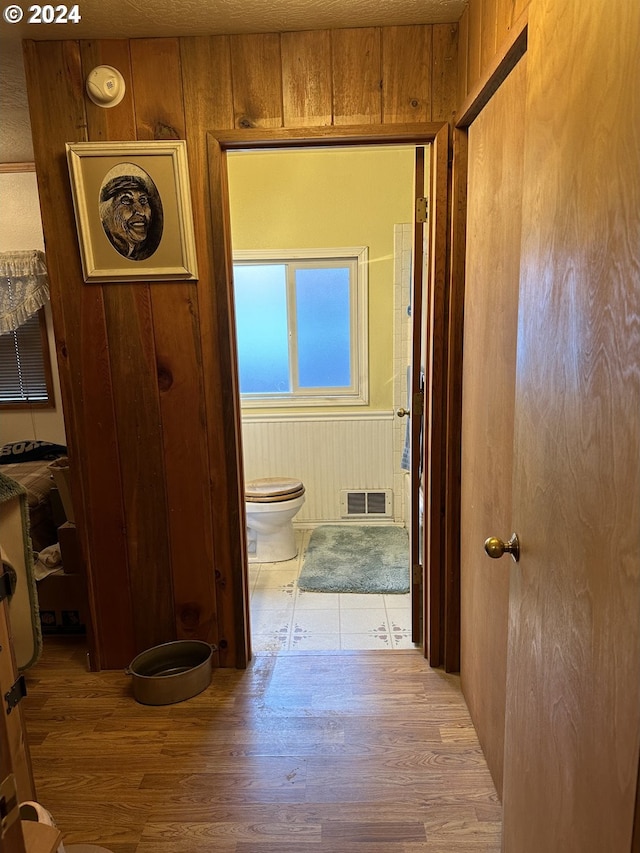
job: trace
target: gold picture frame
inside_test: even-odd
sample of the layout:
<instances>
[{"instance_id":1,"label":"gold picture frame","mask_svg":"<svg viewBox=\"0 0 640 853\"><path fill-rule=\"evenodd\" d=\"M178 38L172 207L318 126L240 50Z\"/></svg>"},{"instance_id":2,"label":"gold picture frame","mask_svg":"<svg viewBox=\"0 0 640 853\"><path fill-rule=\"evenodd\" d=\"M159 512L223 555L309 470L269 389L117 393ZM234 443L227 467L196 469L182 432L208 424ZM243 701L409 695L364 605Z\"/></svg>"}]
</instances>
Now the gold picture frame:
<instances>
[{"instance_id":1,"label":"gold picture frame","mask_svg":"<svg viewBox=\"0 0 640 853\"><path fill-rule=\"evenodd\" d=\"M198 279L186 146L183 140L67 143L66 148L84 279L86 283L147 282Z\"/></svg>"}]
</instances>

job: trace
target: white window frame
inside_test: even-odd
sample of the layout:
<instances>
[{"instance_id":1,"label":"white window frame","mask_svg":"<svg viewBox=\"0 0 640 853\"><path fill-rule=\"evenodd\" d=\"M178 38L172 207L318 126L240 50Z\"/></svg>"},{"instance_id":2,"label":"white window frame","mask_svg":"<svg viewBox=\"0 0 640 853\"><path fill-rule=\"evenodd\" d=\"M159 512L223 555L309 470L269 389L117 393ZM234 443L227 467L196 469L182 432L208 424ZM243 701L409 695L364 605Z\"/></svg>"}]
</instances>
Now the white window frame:
<instances>
[{"instance_id":1,"label":"white window frame","mask_svg":"<svg viewBox=\"0 0 640 853\"><path fill-rule=\"evenodd\" d=\"M369 405L368 346L368 246L333 248L284 250L234 250L233 255L233 264L295 264L299 267L316 265L333 261L343 266L352 263L352 285L350 293L350 356L352 368L352 386L344 389L319 388L311 390L298 388L297 365L297 343L293 305L293 275L287 270L287 299L288 325L290 336L290 383L291 391L266 394L241 393L241 404L243 408L270 408L314 406L342 406Z\"/></svg>"}]
</instances>

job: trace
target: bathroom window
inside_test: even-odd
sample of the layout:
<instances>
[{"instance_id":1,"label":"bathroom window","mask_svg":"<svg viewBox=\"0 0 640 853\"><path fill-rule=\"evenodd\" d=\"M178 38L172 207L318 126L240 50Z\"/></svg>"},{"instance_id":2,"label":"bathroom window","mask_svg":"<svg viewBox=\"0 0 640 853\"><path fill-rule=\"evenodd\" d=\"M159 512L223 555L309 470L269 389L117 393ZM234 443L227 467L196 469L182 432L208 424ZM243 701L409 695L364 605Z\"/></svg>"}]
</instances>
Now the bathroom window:
<instances>
[{"instance_id":1,"label":"bathroom window","mask_svg":"<svg viewBox=\"0 0 640 853\"><path fill-rule=\"evenodd\" d=\"M366 403L368 398L366 369L367 361L367 249L357 248L286 252L235 252L233 266L240 388L243 406L325 405Z\"/></svg>"},{"instance_id":2,"label":"bathroom window","mask_svg":"<svg viewBox=\"0 0 640 853\"><path fill-rule=\"evenodd\" d=\"M52 376L46 328L45 309L41 308L17 329L6 333L0 336L0 408L7 409L38 408L49 408L53 406Z\"/></svg>"}]
</instances>

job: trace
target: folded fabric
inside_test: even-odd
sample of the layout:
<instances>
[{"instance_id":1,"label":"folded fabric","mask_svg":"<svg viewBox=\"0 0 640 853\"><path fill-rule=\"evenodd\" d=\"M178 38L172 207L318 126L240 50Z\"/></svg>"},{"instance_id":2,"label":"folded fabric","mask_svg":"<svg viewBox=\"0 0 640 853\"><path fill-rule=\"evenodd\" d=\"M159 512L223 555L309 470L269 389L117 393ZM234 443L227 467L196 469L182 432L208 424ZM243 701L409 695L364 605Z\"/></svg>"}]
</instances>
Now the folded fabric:
<instances>
[{"instance_id":1,"label":"folded fabric","mask_svg":"<svg viewBox=\"0 0 640 853\"><path fill-rule=\"evenodd\" d=\"M49 546L48 546L40 551L37 558L46 566L52 568L62 565L62 561L59 542Z\"/></svg>"},{"instance_id":2,"label":"folded fabric","mask_svg":"<svg viewBox=\"0 0 640 853\"><path fill-rule=\"evenodd\" d=\"M65 446L45 441L24 440L12 442L0 447L0 465L35 460L53 460L67 454L67 447Z\"/></svg>"},{"instance_id":3,"label":"folded fabric","mask_svg":"<svg viewBox=\"0 0 640 853\"><path fill-rule=\"evenodd\" d=\"M51 574L63 571L62 561L59 544L57 543L41 550L35 557L33 570L36 581L40 581Z\"/></svg>"},{"instance_id":4,"label":"folded fabric","mask_svg":"<svg viewBox=\"0 0 640 853\"><path fill-rule=\"evenodd\" d=\"M62 566L51 568L47 567L36 559L33 569L33 575L36 581L39 582L50 576L56 574L63 574L64 570Z\"/></svg>"}]
</instances>

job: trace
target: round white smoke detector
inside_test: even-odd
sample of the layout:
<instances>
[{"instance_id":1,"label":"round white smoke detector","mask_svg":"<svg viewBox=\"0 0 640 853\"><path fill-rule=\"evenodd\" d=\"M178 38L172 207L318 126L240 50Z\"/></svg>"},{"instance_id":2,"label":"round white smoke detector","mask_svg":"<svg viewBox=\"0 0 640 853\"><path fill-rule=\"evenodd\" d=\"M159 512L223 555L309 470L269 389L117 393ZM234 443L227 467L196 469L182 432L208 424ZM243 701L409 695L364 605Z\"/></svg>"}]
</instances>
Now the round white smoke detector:
<instances>
[{"instance_id":1,"label":"round white smoke detector","mask_svg":"<svg viewBox=\"0 0 640 853\"><path fill-rule=\"evenodd\" d=\"M114 107L122 101L126 88L124 79L120 72L112 66L102 65L93 69L89 74L86 81L86 91L91 101L101 107L106 108Z\"/></svg>"}]
</instances>

